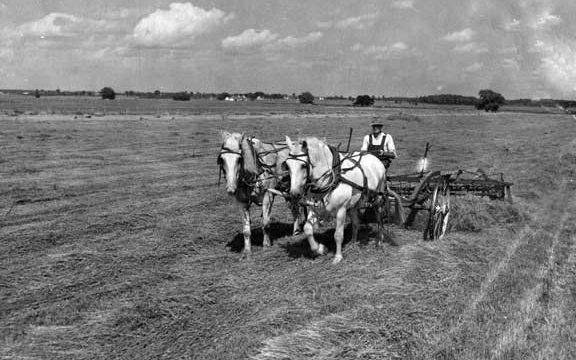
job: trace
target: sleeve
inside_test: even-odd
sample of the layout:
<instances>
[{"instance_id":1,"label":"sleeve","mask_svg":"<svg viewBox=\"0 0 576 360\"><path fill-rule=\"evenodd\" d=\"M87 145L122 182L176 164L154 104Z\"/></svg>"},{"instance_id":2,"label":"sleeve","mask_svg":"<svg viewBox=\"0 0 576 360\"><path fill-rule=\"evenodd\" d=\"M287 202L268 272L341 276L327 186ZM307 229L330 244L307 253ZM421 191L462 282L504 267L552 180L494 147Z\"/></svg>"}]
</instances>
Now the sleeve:
<instances>
[{"instance_id":1,"label":"sleeve","mask_svg":"<svg viewBox=\"0 0 576 360\"><path fill-rule=\"evenodd\" d=\"M366 151L368 150L369 140L369 135L366 135L363 139L362 148L361 146L361 151Z\"/></svg>"},{"instance_id":2,"label":"sleeve","mask_svg":"<svg viewBox=\"0 0 576 360\"><path fill-rule=\"evenodd\" d=\"M397 154L394 142L392 137L389 133L388 136L386 138L385 147L384 145L385 151L393 153L396 158L397 156Z\"/></svg>"}]
</instances>

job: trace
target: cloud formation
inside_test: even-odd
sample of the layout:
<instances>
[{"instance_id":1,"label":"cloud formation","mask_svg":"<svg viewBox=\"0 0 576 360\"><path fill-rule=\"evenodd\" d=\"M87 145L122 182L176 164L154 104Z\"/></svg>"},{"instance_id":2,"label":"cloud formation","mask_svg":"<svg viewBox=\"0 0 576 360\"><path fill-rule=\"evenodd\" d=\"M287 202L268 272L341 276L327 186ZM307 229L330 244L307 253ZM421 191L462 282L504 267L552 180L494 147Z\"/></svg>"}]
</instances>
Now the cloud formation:
<instances>
[{"instance_id":1,"label":"cloud formation","mask_svg":"<svg viewBox=\"0 0 576 360\"><path fill-rule=\"evenodd\" d=\"M324 36L321 32L314 32L302 37L287 36L282 38L279 34L273 33L268 29L262 30L248 29L237 35L225 38L222 42L222 48L229 51L247 53L261 50L270 51L279 51L287 49L292 49L307 45L316 42Z\"/></svg>"},{"instance_id":2,"label":"cloud formation","mask_svg":"<svg viewBox=\"0 0 576 360\"><path fill-rule=\"evenodd\" d=\"M351 17L338 21L334 23L334 27L340 29L351 29L362 30L373 27L378 17L377 12L372 14L364 14L359 16Z\"/></svg>"},{"instance_id":3,"label":"cloud formation","mask_svg":"<svg viewBox=\"0 0 576 360\"><path fill-rule=\"evenodd\" d=\"M280 35L273 33L267 29L263 30L248 29L235 36L231 36L226 38L222 41L222 47L225 49L244 50L248 50L260 48L265 45L271 43L276 40Z\"/></svg>"},{"instance_id":4,"label":"cloud formation","mask_svg":"<svg viewBox=\"0 0 576 360\"><path fill-rule=\"evenodd\" d=\"M414 0L395 0L392 5L394 8L403 9L407 9L414 8Z\"/></svg>"},{"instance_id":5,"label":"cloud formation","mask_svg":"<svg viewBox=\"0 0 576 360\"><path fill-rule=\"evenodd\" d=\"M542 56L541 60L541 64L539 68L540 73L548 83L552 87L566 94L574 94L576 90L576 41L560 38L554 40L538 41L534 49Z\"/></svg>"},{"instance_id":6,"label":"cloud formation","mask_svg":"<svg viewBox=\"0 0 576 360\"><path fill-rule=\"evenodd\" d=\"M137 45L148 47L169 47L182 45L182 43L189 43L199 36L208 33L224 23L233 17L233 15L228 15L221 10L214 8L210 10L205 10L190 3L171 3L168 10L159 9L145 17L135 26L133 33L133 39Z\"/></svg>"},{"instance_id":7,"label":"cloud formation","mask_svg":"<svg viewBox=\"0 0 576 360\"><path fill-rule=\"evenodd\" d=\"M472 53L476 54L485 53L489 51L486 47L479 44L475 42L469 42L471 43L467 43L455 46L453 49L454 52L461 53Z\"/></svg>"},{"instance_id":8,"label":"cloud formation","mask_svg":"<svg viewBox=\"0 0 576 360\"><path fill-rule=\"evenodd\" d=\"M362 55L371 57L377 60L387 59L392 57L396 57L407 54L407 51L409 48L405 43L401 42L397 42L389 46L387 45L365 45L357 43L351 47L352 51L362 54Z\"/></svg>"},{"instance_id":9,"label":"cloud formation","mask_svg":"<svg viewBox=\"0 0 576 360\"><path fill-rule=\"evenodd\" d=\"M466 29L448 34L443 37L443 40L450 42L461 42L470 41L474 35L476 33L470 28L466 28Z\"/></svg>"},{"instance_id":10,"label":"cloud formation","mask_svg":"<svg viewBox=\"0 0 576 360\"><path fill-rule=\"evenodd\" d=\"M70 14L62 13L50 13L41 19L23 24L13 30L20 36L39 37L43 38L48 37L71 37L83 34L91 34L106 33L111 31L116 27L113 23L102 20L97 20L75 16Z\"/></svg>"}]
</instances>

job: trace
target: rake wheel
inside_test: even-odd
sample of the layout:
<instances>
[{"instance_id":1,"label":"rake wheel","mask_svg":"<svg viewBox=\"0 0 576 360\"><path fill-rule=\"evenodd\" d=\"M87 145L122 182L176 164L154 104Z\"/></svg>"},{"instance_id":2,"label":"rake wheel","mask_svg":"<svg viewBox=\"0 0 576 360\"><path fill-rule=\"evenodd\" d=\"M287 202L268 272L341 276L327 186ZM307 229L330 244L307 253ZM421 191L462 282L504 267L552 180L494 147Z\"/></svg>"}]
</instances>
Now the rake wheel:
<instances>
[{"instance_id":1,"label":"rake wheel","mask_svg":"<svg viewBox=\"0 0 576 360\"><path fill-rule=\"evenodd\" d=\"M450 211L450 193L448 183L445 179L440 180L434 188L431 198L429 209L429 214L427 224L424 230L423 237L425 241L440 240L446 234Z\"/></svg>"}]
</instances>

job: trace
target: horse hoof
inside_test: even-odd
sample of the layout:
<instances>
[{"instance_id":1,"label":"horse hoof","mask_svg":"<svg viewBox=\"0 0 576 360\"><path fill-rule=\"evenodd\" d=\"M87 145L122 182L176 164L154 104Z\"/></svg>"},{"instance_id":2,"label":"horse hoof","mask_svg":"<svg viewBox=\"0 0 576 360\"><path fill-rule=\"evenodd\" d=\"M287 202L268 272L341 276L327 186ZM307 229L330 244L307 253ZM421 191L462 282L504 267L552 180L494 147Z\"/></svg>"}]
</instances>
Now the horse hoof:
<instances>
[{"instance_id":1,"label":"horse hoof","mask_svg":"<svg viewBox=\"0 0 576 360\"><path fill-rule=\"evenodd\" d=\"M301 234L302 234L302 230L298 229L296 230L294 230L292 236L297 236Z\"/></svg>"},{"instance_id":2,"label":"horse hoof","mask_svg":"<svg viewBox=\"0 0 576 360\"><path fill-rule=\"evenodd\" d=\"M339 263L343 260L343 257L340 255L336 255L333 260L332 263L334 265L338 264Z\"/></svg>"},{"instance_id":3,"label":"horse hoof","mask_svg":"<svg viewBox=\"0 0 576 360\"><path fill-rule=\"evenodd\" d=\"M250 252L243 252L240 258L240 261L251 261L252 259L252 253Z\"/></svg>"},{"instance_id":4,"label":"horse hoof","mask_svg":"<svg viewBox=\"0 0 576 360\"><path fill-rule=\"evenodd\" d=\"M263 247L266 248L270 248L271 246L271 242L267 241L269 242L263 242Z\"/></svg>"},{"instance_id":5,"label":"horse hoof","mask_svg":"<svg viewBox=\"0 0 576 360\"><path fill-rule=\"evenodd\" d=\"M324 255L325 251L325 246L322 244L320 244L316 250L316 253L319 255Z\"/></svg>"}]
</instances>

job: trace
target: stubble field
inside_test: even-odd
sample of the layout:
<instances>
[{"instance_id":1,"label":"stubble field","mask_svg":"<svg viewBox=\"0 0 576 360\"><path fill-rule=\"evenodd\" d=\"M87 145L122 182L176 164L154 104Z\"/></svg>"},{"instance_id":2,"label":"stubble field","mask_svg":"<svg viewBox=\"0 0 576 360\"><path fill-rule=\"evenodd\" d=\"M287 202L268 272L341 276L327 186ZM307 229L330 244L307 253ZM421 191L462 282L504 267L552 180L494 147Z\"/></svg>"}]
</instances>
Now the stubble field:
<instances>
[{"instance_id":1,"label":"stubble field","mask_svg":"<svg viewBox=\"0 0 576 360\"><path fill-rule=\"evenodd\" d=\"M0 116L0 358L13 359L189 359L485 359L568 359L576 357L576 254L576 120L567 115L506 112L485 115L466 108L405 109L389 108L356 109L341 107L270 104L246 107L220 104L215 108L149 111L86 117L75 111L63 114ZM257 207L253 209L254 260L239 262L242 241L240 212L217 183L218 171L216 164L221 130L240 131L270 141L309 135L325 137L329 143L346 145L350 126L354 130L350 149L358 149L374 115L387 118L385 130L393 134L400 155L390 173L411 172L430 141L432 169L478 169L504 173L513 186L514 205L471 199L461 200L452 231L441 241L423 243L420 232L389 225L392 237L383 249L375 249L370 225L363 226L358 244L345 243L343 263L333 267L330 256L313 258L303 235L291 238L290 216L283 200L277 199L274 209L273 248L262 249ZM319 239L331 245L331 223L319 229Z\"/></svg>"}]
</instances>

